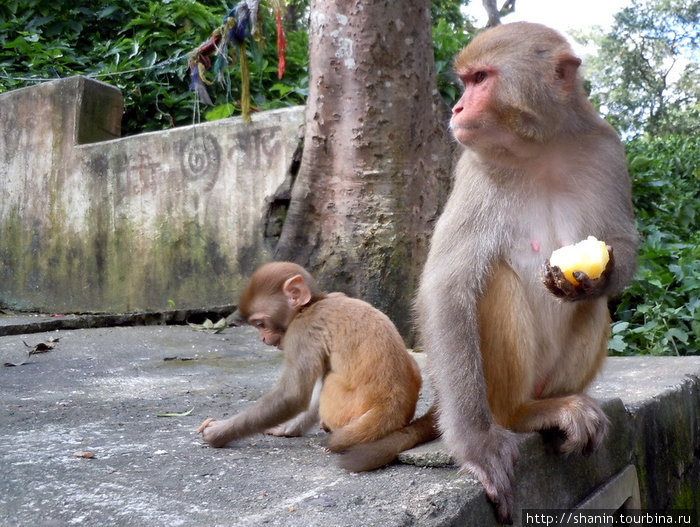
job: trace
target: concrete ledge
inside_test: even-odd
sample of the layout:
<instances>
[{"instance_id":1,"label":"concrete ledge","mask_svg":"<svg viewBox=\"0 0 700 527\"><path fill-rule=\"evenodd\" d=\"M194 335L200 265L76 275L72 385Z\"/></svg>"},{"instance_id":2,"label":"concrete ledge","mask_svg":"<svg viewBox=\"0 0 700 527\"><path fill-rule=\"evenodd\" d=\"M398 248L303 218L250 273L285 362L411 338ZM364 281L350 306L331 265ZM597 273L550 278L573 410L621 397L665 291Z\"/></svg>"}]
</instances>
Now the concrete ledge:
<instances>
[{"instance_id":1,"label":"concrete ledge","mask_svg":"<svg viewBox=\"0 0 700 527\"><path fill-rule=\"evenodd\" d=\"M21 335L62 330L126 326L169 325L192 323L201 324L205 319L216 320L227 317L235 311L236 305L212 306L206 308L174 310L161 312L143 312L116 314L71 314L67 315L25 314L5 315L0 317L0 336Z\"/></svg>"},{"instance_id":2,"label":"concrete ledge","mask_svg":"<svg viewBox=\"0 0 700 527\"><path fill-rule=\"evenodd\" d=\"M367 474L349 474L336 467L334 456L323 450L324 433L317 432L301 438L280 438L258 435L217 450L203 446L193 430L208 416L225 417L245 407L274 385L279 373L281 353L260 343L253 328L229 328L220 334L198 333L185 325L85 329L0 337L0 361L26 351L26 347L59 336L53 351L32 356L20 367L0 367L0 448L3 472L0 482L0 524L9 526L60 525L180 525L427 526L496 525L493 512L478 482L448 466L432 467L398 464ZM517 494L517 510L577 507L595 504L614 507L627 496L634 473L638 475L640 507L655 509L699 509L699 477L700 357L674 358L611 358L591 391L602 403L613 424L599 452L590 457L572 456L565 458L554 453L540 434L522 435ZM424 447L443 464L448 456L439 443ZM432 394L425 385L418 412L426 410ZM403 455L405 460L424 465L415 452ZM93 451L93 460L73 456L78 451ZM180 417L156 417L163 413L183 413L192 412Z\"/></svg>"},{"instance_id":3,"label":"concrete ledge","mask_svg":"<svg viewBox=\"0 0 700 527\"><path fill-rule=\"evenodd\" d=\"M516 499L518 518L522 509L570 509L578 507L616 509L622 507L658 510L685 509L700 511L700 374L700 357L631 357L627 358L608 358L604 370L588 392L602 402L602 406L611 422L609 431L599 451L589 458L572 455L564 458L552 450L552 444L539 434L524 435L521 444L521 460L516 469L518 484ZM443 466L452 460L440 440L400 454L400 460L420 466ZM471 508L464 518L482 525L490 525L486 517L474 516ZM635 467L635 482L631 481L630 466Z\"/></svg>"}]
</instances>

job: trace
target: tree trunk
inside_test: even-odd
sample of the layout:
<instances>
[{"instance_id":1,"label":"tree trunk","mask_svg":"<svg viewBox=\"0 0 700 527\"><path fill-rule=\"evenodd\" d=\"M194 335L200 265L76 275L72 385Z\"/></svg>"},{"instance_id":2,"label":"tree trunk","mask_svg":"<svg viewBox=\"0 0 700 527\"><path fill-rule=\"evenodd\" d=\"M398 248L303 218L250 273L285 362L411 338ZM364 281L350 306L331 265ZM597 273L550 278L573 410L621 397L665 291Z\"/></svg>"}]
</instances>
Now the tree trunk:
<instances>
[{"instance_id":1,"label":"tree trunk","mask_svg":"<svg viewBox=\"0 0 700 527\"><path fill-rule=\"evenodd\" d=\"M449 190L452 161L452 142L446 134L444 108L436 89L429 0L338 0L334 2L312 0L309 34L310 44L310 72L303 154L275 257L299 262L315 275L323 289L340 291L366 300L388 314L408 341L412 339L412 303L419 275L426 257L432 230Z\"/></svg>"}]
</instances>

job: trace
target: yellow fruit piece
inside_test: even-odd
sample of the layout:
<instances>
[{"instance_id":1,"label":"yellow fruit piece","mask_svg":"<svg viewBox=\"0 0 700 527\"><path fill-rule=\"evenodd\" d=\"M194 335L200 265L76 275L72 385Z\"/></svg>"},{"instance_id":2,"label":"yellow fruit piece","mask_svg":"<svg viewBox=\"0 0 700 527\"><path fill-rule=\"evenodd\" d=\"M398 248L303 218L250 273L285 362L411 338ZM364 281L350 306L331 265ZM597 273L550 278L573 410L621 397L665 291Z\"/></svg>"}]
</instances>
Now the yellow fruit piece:
<instances>
[{"instance_id":1,"label":"yellow fruit piece","mask_svg":"<svg viewBox=\"0 0 700 527\"><path fill-rule=\"evenodd\" d=\"M573 271L580 271L585 273L589 278L594 279L600 277L609 260L609 254L607 250L605 242L597 240L594 236L589 236L587 239L575 244L562 247L554 251L550 258L550 265L559 267L567 280L574 285L578 285L578 281L573 276Z\"/></svg>"}]
</instances>

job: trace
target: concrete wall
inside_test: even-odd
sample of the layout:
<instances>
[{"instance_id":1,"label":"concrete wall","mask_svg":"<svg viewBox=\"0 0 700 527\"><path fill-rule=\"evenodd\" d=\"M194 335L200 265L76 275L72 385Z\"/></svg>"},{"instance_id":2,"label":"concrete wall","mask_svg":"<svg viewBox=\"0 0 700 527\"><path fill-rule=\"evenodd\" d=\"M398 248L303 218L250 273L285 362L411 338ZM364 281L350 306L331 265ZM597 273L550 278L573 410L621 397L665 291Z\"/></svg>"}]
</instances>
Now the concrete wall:
<instances>
[{"instance_id":1,"label":"concrete wall","mask_svg":"<svg viewBox=\"0 0 700 527\"><path fill-rule=\"evenodd\" d=\"M250 271L269 257L263 234L268 199L284 183L298 140L304 112L301 107L255 114L251 125L236 118L119 139L123 100L118 89L83 77L72 77L0 95L0 227L0 304L15 308L56 312L118 312L193 307L234 303Z\"/></svg>"}]
</instances>

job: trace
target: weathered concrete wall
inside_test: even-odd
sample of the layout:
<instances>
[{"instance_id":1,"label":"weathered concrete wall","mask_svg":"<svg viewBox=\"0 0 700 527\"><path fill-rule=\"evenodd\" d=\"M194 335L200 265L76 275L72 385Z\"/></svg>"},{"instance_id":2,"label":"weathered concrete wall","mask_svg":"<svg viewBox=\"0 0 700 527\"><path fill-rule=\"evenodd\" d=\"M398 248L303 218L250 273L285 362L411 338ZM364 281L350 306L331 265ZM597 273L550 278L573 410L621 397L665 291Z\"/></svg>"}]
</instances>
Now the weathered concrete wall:
<instances>
[{"instance_id":1,"label":"weathered concrete wall","mask_svg":"<svg viewBox=\"0 0 700 527\"><path fill-rule=\"evenodd\" d=\"M263 235L268 198L284 183L299 137L303 116L301 107L255 114L251 125L236 118L119 139L123 99L118 89L80 76L0 94L0 189L0 304L17 308L57 312L162 310L174 304L179 308L234 303L250 271L269 257Z\"/></svg>"}]
</instances>

